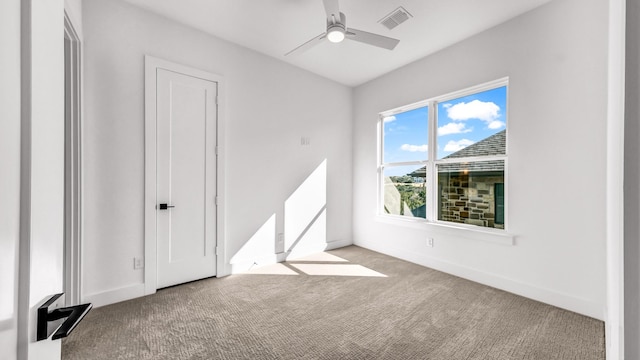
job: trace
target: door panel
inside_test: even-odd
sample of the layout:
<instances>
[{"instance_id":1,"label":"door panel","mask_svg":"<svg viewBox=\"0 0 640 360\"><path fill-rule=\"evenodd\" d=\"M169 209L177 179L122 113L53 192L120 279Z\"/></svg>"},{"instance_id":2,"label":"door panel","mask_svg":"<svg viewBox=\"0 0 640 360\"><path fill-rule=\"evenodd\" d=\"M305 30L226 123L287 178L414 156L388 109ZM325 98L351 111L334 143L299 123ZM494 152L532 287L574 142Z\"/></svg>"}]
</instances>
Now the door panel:
<instances>
[{"instance_id":1,"label":"door panel","mask_svg":"<svg viewBox=\"0 0 640 360\"><path fill-rule=\"evenodd\" d=\"M156 212L157 220L158 288L169 286L215 275L215 243L216 229L215 225L216 160L215 156L216 122L216 107L217 83L166 70L158 69L157 80L157 204L164 203L169 207L163 211L158 205Z\"/></svg>"},{"instance_id":2,"label":"door panel","mask_svg":"<svg viewBox=\"0 0 640 360\"><path fill-rule=\"evenodd\" d=\"M23 68L32 69L29 81L23 81L22 101L29 109L22 117L21 147L20 230L17 359L60 360L61 340L36 341L37 307L52 295L61 292L63 287L64 157L64 80L62 72L64 68L63 19L64 2L60 0L23 2L22 20L29 19L22 33L23 48L30 48L21 58ZM4 358L1 348L0 358Z\"/></svg>"}]
</instances>

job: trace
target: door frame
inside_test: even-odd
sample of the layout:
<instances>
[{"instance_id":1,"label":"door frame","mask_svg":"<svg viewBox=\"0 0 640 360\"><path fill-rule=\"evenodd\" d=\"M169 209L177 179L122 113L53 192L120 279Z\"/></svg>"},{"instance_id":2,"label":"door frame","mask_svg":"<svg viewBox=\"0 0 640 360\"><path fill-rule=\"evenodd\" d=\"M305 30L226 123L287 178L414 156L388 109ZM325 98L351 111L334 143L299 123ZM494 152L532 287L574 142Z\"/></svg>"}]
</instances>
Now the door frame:
<instances>
[{"instance_id":1,"label":"door frame","mask_svg":"<svg viewBox=\"0 0 640 360\"><path fill-rule=\"evenodd\" d=\"M156 185L157 181L156 136L157 127L156 123L157 113L156 95L157 85L157 74L158 68L199 78L217 83L217 117L216 151L217 155L216 170L216 195L217 200L216 233L216 277L226 276L225 253L226 238L225 233L225 135L224 108L224 82L222 76L147 55L145 55L145 163L144 238L144 254L145 258L144 273L144 283L145 295L154 294L157 289L157 247L156 224Z\"/></svg>"},{"instance_id":2,"label":"door frame","mask_svg":"<svg viewBox=\"0 0 640 360\"><path fill-rule=\"evenodd\" d=\"M68 63L70 77L69 88L65 90L65 103L69 100L69 112L65 116L65 201L64 268L64 284L65 300L67 305L76 305L82 302L82 177L81 169L82 159L82 130L81 126L82 116L82 48L81 36L77 31L71 16L65 8L64 17L64 35L70 44L70 55L67 60L65 53L65 69Z\"/></svg>"}]
</instances>

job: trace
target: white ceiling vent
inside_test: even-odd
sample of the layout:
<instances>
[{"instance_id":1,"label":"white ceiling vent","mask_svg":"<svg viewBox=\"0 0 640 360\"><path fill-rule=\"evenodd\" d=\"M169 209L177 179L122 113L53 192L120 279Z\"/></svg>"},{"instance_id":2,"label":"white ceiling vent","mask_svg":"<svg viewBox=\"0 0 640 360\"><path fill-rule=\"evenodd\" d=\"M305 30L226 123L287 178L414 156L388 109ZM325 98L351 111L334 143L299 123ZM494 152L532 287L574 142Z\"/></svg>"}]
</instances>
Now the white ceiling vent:
<instances>
[{"instance_id":1,"label":"white ceiling vent","mask_svg":"<svg viewBox=\"0 0 640 360\"><path fill-rule=\"evenodd\" d=\"M413 16L405 9L401 6L396 9L378 21L380 23L390 30L394 28L407 20Z\"/></svg>"}]
</instances>

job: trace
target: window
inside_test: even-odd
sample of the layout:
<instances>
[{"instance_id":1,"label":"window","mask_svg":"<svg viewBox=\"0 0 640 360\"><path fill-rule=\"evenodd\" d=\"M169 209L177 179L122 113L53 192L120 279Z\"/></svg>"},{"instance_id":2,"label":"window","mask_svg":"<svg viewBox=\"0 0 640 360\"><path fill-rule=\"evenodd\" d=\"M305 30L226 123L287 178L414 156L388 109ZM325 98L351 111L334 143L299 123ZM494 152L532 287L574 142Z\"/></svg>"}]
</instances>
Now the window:
<instances>
[{"instance_id":1,"label":"window","mask_svg":"<svg viewBox=\"0 0 640 360\"><path fill-rule=\"evenodd\" d=\"M382 113L380 117L381 136L380 141L379 181L380 201L379 213L383 215L406 217L435 222L453 223L471 227L505 228L505 171L507 163L507 78Z\"/></svg>"},{"instance_id":2,"label":"window","mask_svg":"<svg viewBox=\"0 0 640 360\"><path fill-rule=\"evenodd\" d=\"M428 124L426 120L428 116L428 107L422 106L406 111L396 113L382 118L384 136L383 141L383 158L386 165L382 169L383 179L384 213L410 217L426 218L426 179L423 172L419 172L425 166L428 156Z\"/></svg>"}]
</instances>

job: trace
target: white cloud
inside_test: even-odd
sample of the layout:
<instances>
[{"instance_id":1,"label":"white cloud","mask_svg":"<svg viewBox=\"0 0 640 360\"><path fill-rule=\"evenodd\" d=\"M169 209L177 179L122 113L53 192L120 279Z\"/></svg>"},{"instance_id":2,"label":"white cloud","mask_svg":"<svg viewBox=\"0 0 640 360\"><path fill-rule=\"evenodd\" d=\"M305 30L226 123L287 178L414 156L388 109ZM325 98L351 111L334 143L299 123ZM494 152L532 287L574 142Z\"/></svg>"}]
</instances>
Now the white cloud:
<instances>
[{"instance_id":1,"label":"white cloud","mask_svg":"<svg viewBox=\"0 0 640 360\"><path fill-rule=\"evenodd\" d=\"M466 139L462 139L457 141L452 140L447 143L444 148L445 153L446 152L455 152L460 150L470 145L474 144L474 141Z\"/></svg>"},{"instance_id":2,"label":"white cloud","mask_svg":"<svg viewBox=\"0 0 640 360\"><path fill-rule=\"evenodd\" d=\"M466 124L462 123L449 123L445 125L438 128L438 135L441 136L452 134L467 133L472 131L472 129L468 129L466 128Z\"/></svg>"},{"instance_id":3,"label":"white cloud","mask_svg":"<svg viewBox=\"0 0 640 360\"><path fill-rule=\"evenodd\" d=\"M386 123L392 122L396 120L397 119L396 117L392 115L393 116L387 116L383 118L383 122Z\"/></svg>"},{"instance_id":4,"label":"white cloud","mask_svg":"<svg viewBox=\"0 0 640 360\"><path fill-rule=\"evenodd\" d=\"M488 124L488 128L491 129L499 129L505 126L506 124L502 121L496 120L494 121L493 121Z\"/></svg>"},{"instance_id":5,"label":"white cloud","mask_svg":"<svg viewBox=\"0 0 640 360\"><path fill-rule=\"evenodd\" d=\"M450 119L460 121L472 119L479 119L488 123L495 121L500 115L500 107L492 102L483 102L478 100L474 100L468 103L461 102L447 108L447 114Z\"/></svg>"},{"instance_id":6,"label":"white cloud","mask_svg":"<svg viewBox=\"0 0 640 360\"><path fill-rule=\"evenodd\" d=\"M445 103L447 104L442 104L443 107L447 109L451 107L453 105L449 103Z\"/></svg>"},{"instance_id":7,"label":"white cloud","mask_svg":"<svg viewBox=\"0 0 640 360\"><path fill-rule=\"evenodd\" d=\"M427 152L428 150L428 146L427 144L423 145L416 145L404 144L401 146L401 150L411 152Z\"/></svg>"}]
</instances>

